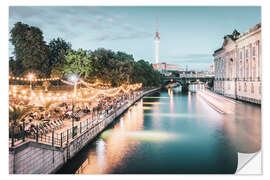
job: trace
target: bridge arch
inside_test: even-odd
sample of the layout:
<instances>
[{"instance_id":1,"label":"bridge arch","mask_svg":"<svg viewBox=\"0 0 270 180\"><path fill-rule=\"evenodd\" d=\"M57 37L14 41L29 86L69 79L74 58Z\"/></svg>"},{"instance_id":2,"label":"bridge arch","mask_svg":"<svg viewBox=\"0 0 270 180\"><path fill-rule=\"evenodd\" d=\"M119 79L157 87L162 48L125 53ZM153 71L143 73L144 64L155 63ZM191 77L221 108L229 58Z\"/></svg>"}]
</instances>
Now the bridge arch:
<instances>
[{"instance_id":1,"label":"bridge arch","mask_svg":"<svg viewBox=\"0 0 270 180\"><path fill-rule=\"evenodd\" d=\"M172 82L178 82L182 87L182 91L188 91L188 87L190 83L195 82L199 80L201 82L213 82L214 78L215 77L163 77L162 80L162 86L164 89L166 85Z\"/></svg>"}]
</instances>

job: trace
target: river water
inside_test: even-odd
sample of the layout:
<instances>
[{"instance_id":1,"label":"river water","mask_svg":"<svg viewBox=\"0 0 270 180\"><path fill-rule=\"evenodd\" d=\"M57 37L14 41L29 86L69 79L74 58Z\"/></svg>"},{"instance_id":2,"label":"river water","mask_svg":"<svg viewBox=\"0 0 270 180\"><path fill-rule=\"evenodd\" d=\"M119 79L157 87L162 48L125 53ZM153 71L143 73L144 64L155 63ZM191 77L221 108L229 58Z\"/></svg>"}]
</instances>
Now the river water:
<instances>
[{"instance_id":1,"label":"river water","mask_svg":"<svg viewBox=\"0 0 270 180\"><path fill-rule=\"evenodd\" d=\"M236 103L235 108L235 114L231 115L223 115L213 110L198 94L189 92L184 95L177 87L175 89L156 93L145 97L139 101L114 122L109 127L90 143L61 169L56 173L65 174L75 173L80 174L101 174L105 173L128 174L150 174L154 173L175 174L188 174L217 173L222 174L231 173L235 173L237 168L238 156L238 152L245 153L253 153L259 151L261 147L261 111L260 106L253 105L245 103Z\"/></svg>"}]
</instances>

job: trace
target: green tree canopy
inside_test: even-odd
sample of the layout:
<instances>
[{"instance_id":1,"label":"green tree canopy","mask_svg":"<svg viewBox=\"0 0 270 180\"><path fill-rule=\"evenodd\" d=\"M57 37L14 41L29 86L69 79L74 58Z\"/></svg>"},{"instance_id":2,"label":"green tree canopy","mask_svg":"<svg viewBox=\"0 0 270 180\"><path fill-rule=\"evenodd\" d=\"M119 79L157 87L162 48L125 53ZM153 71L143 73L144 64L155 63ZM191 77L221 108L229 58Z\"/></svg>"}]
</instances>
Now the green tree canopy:
<instances>
[{"instance_id":1,"label":"green tree canopy","mask_svg":"<svg viewBox=\"0 0 270 180\"><path fill-rule=\"evenodd\" d=\"M91 63L92 63L92 58L88 51L80 49L76 51L73 50L69 50L66 55L64 60L63 63L61 63L57 69L64 77L67 77L71 75L72 74L77 74L81 76L79 77L89 78L93 70Z\"/></svg>"},{"instance_id":2,"label":"green tree canopy","mask_svg":"<svg viewBox=\"0 0 270 180\"><path fill-rule=\"evenodd\" d=\"M73 74L77 74L84 78L89 82L93 82L97 80L101 81L105 83L109 83L113 86L119 86L123 84L138 83L143 83L144 86L158 86L160 83L160 73L153 68L153 65L144 60L135 61L132 55L119 51L115 52L107 49L101 48L91 51L79 49L75 51L71 49L71 44L60 38L54 39L51 40L47 46L44 40L42 32L39 28L27 25L20 22L17 22L10 32L11 34L11 42L14 46L14 58L10 58L9 64L10 70L10 74L22 76L24 74L30 71L36 73L37 76L42 77L54 77L56 76L67 77Z\"/></svg>"},{"instance_id":3,"label":"green tree canopy","mask_svg":"<svg viewBox=\"0 0 270 180\"><path fill-rule=\"evenodd\" d=\"M10 41L14 46L14 50L15 60L18 64L14 66L22 65L21 66L22 69L15 68L13 73L16 74L22 73L20 71L27 73L28 71L32 71L38 73L39 76L44 77L49 76L50 72L49 63L49 57L50 51L44 40L42 32L39 28L27 25L20 22L17 22L11 30L10 33L11 33L11 37ZM18 70L20 72L15 72Z\"/></svg>"},{"instance_id":4,"label":"green tree canopy","mask_svg":"<svg viewBox=\"0 0 270 180\"><path fill-rule=\"evenodd\" d=\"M71 50L72 45L70 44L72 43L67 42L61 38L56 38L58 39L53 39L49 42L48 47L49 48L51 53L50 54L50 58L49 62L51 66L58 65L56 64L61 64L64 60L68 50Z\"/></svg>"}]
</instances>

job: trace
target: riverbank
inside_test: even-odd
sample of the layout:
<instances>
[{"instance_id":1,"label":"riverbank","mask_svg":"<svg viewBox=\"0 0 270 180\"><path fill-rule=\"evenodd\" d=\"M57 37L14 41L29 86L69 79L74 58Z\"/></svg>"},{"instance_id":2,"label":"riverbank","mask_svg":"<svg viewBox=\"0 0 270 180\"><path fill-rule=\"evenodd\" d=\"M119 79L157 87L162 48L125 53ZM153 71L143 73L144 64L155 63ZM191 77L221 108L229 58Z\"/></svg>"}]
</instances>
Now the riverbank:
<instances>
[{"instance_id":1,"label":"riverbank","mask_svg":"<svg viewBox=\"0 0 270 180\"><path fill-rule=\"evenodd\" d=\"M195 93L181 93L180 88L176 88L169 91L161 91L145 97L126 111L86 146L73 158L58 171L57 174L183 174L218 174L234 173L237 168L237 149L240 147L242 152L246 150L251 152L255 144L254 140L259 142L258 132L256 122L260 120L259 108L246 104L236 103L237 115L226 115L220 114L207 105L205 101Z\"/></svg>"},{"instance_id":2,"label":"riverbank","mask_svg":"<svg viewBox=\"0 0 270 180\"><path fill-rule=\"evenodd\" d=\"M197 91L198 95L211 107L218 112L222 114L234 114L235 112L235 104L238 103L234 101L227 98L223 96L221 96L215 93L208 90L201 90Z\"/></svg>"},{"instance_id":3,"label":"riverbank","mask_svg":"<svg viewBox=\"0 0 270 180\"><path fill-rule=\"evenodd\" d=\"M113 121L131 106L144 96L157 91L161 88L153 88L155 89L146 90L138 94L132 99L125 103L107 116L99 119L90 126L87 122L87 126L80 126L80 132L74 138L70 139L68 134L64 137L68 139L64 143L63 140L52 137L52 138L56 142L52 142L52 144L32 141L26 141L18 146L9 149L9 174L47 174L56 172L60 168L71 158L73 157L87 144L101 132Z\"/></svg>"}]
</instances>

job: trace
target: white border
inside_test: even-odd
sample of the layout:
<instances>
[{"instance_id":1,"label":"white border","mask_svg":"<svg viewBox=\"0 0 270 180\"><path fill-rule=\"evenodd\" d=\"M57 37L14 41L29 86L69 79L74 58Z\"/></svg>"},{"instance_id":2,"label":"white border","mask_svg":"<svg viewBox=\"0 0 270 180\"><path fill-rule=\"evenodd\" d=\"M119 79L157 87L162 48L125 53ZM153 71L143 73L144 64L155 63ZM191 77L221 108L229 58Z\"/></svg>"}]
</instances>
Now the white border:
<instances>
[{"instance_id":1,"label":"white border","mask_svg":"<svg viewBox=\"0 0 270 180\"><path fill-rule=\"evenodd\" d=\"M263 152L269 152L269 144L267 140L269 136L269 119L265 111L269 111L267 107L270 107L269 103L270 99L269 94L265 93L270 91L268 80L270 76L269 64L270 58L269 59L270 37L269 38L270 30L269 26L270 22L269 17L270 17L269 0L184 0L180 1L170 0L138 0L134 1L116 0L97 0L93 1L81 0L12 0L8 1L2 0L0 8L0 20L1 25L0 28L1 34L0 32L1 71L0 70L2 87L0 88L1 104L1 132L0 130L2 140L1 149L1 172L6 176L1 178L21 178L34 179L39 178L43 179L54 178L74 178L73 176L68 176L60 177L53 175L49 177L45 175L39 176L33 175L19 176L15 175L11 176L8 175L8 159L7 152L8 154L7 141L7 123L5 123L8 118L7 108L8 98L8 44L8 5L65 5L85 5L99 6L97 5L108 6L112 5L115 6L123 5L128 6L134 5L139 6L146 6L150 5L155 6L168 6L177 5L186 6L190 5L201 6L237 6L241 5L248 6L262 6L262 25L263 59L263 87L262 112ZM102 178L106 177L111 179L134 178L156 178L161 179L168 178L177 179L187 177L192 179L203 178L211 179L222 178L226 179L231 178L242 178L244 179L257 177L270 179L269 177L269 166L263 163L263 176L248 176L214 175L180 175L182 176L174 175L155 175L126 176L115 175L97 176L76 176L75 178ZM263 157L264 162L270 161L269 153L265 153Z\"/></svg>"}]
</instances>

